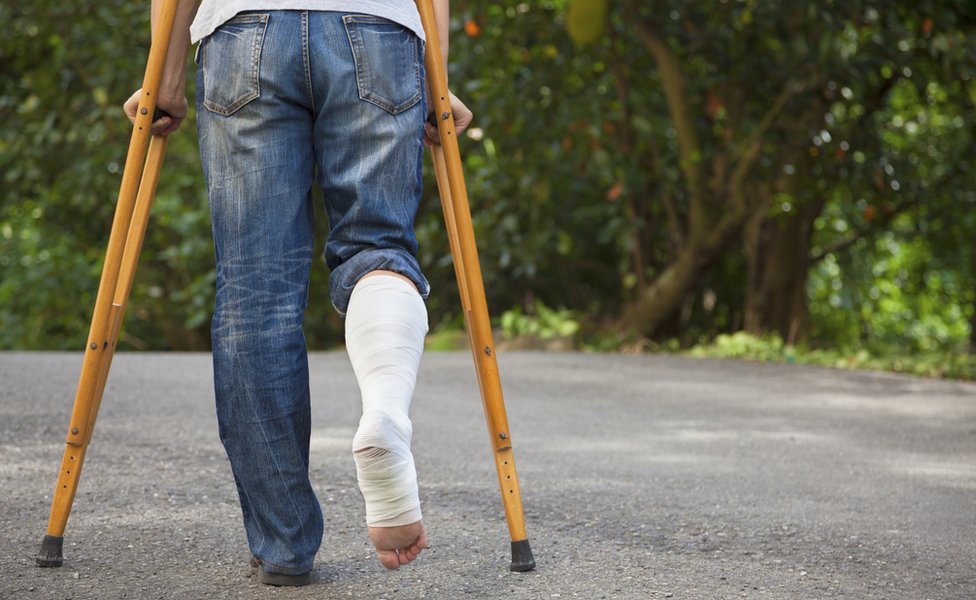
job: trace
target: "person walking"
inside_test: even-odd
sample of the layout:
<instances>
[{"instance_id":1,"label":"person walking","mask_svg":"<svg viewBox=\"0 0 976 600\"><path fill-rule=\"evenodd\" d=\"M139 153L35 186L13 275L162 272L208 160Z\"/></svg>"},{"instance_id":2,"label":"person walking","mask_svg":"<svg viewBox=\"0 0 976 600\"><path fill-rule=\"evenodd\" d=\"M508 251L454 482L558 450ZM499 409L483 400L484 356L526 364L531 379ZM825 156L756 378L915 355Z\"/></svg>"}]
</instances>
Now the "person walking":
<instances>
[{"instance_id":1,"label":"person walking","mask_svg":"<svg viewBox=\"0 0 976 600\"><path fill-rule=\"evenodd\" d=\"M307 585L323 534L323 515L309 479L310 399L307 354L302 326L308 295L313 242L312 184L321 185L330 227L324 256L331 273L328 293L336 310L345 317L345 344L362 394L363 414L352 445L359 486L365 500L368 533L381 564L390 570L414 561L427 546L412 452L409 409L428 325L425 303L430 287L418 264L414 220L420 199L423 145L439 143L436 127L427 122L424 31L412 0L180 0L156 105L167 114L152 124L155 135L177 131L188 113L183 66L190 43L196 43L196 111L201 160L210 202L217 270L212 340L218 430L236 482L252 566L262 584ZM447 61L449 0L434 0L440 46ZM472 113L452 93L451 105L458 134L470 124ZM124 102L124 112L134 121L141 89Z\"/></svg>"}]
</instances>

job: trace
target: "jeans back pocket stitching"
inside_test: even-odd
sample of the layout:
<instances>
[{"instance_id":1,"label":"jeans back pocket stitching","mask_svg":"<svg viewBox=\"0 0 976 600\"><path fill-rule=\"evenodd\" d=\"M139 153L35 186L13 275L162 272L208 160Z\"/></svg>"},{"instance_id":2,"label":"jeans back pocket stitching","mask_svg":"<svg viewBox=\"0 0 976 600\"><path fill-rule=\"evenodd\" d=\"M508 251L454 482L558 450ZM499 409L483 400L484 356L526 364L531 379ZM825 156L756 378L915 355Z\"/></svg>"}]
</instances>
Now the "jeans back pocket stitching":
<instances>
[{"instance_id":1,"label":"jeans back pocket stitching","mask_svg":"<svg viewBox=\"0 0 976 600\"><path fill-rule=\"evenodd\" d=\"M349 40L357 75L357 91L360 99L375 105L383 109L393 115L397 115L413 107L421 98L424 93L420 89L411 97L398 105L394 105L386 99L373 93L368 87L369 73L365 58L365 45L356 25L361 24L390 24L387 19L357 15L345 15L342 20ZM419 85L420 79L417 45L413 44L413 62L416 80Z\"/></svg>"},{"instance_id":2,"label":"jeans back pocket stitching","mask_svg":"<svg viewBox=\"0 0 976 600\"><path fill-rule=\"evenodd\" d=\"M229 116L250 102L259 97L261 92L260 79L260 60L263 48L263 40L265 36L269 15L265 14L249 14L237 16L224 24L231 24L256 25L254 39L252 43L251 66L249 77L251 92L243 96L229 106L221 106L205 98L203 104L208 110L223 116ZM204 64L206 67L206 48L204 48L203 57Z\"/></svg>"}]
</instances>

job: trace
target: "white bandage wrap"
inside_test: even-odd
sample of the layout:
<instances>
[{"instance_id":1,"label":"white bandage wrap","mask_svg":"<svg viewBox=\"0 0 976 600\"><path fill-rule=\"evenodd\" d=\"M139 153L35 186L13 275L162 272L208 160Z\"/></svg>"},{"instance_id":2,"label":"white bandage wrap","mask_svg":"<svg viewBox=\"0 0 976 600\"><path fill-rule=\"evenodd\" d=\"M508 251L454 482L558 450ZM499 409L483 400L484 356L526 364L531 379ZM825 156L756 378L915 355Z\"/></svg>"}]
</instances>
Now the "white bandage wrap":
<instances>
[{"instance_id":1,"label":"white bandage wrap","mask_svg":"<svg viewBox=\"0 0 976 600\"><path fill-rule=\"evenodd\" d=\"M363 415L352 444L360 489L365 499L367 525L389 527L409 524L422 519L414 460L410 449L412 425L408 415L428 326L426 307L415 286L401 278L388 275L373 275L360 279L352 293L345 320L346 347L362 393Z\"/></svg>"}]
</instances>

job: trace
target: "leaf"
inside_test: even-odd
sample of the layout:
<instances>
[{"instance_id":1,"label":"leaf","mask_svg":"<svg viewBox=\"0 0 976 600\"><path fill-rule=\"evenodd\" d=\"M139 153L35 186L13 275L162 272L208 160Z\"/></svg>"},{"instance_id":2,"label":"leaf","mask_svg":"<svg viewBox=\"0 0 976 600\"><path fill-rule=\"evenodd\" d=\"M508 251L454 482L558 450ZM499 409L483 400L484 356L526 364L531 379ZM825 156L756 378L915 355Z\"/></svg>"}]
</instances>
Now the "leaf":
<instances>
[{"instance_id":1,"label":"leaf","mask_svg":"<svg viewBox=\"0 0 976 600\"><path fill-rule=\"evenodd\" d=\"M606 24L607 6L606 0L572 0L567 12L566 27L570 37L578 47L584 46L594 42L600 37L604 30Z\"/></svg>"}]
</instances>

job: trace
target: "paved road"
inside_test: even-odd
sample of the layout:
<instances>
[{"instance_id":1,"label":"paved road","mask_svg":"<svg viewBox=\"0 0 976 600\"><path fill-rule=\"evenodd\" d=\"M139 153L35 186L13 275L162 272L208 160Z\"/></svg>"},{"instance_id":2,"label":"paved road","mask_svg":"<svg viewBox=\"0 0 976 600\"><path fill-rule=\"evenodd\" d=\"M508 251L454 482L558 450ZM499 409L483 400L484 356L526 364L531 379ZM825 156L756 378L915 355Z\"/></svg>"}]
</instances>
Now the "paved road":
<instances>
[{"instance_id":1,"label":"paved road","mask_svg":"<svg viewBox=\"0 0 976 600\"><path fill-rule=\"evenodd\" d=\"M313 354L313 478L326 515L326 542L319 554L314 585L301 589L268 589L246 576L246 551L231 475L215 433L209 356L197 354L125 354L117 356L66 537L64 568L38 569L32 559L44 531L80 361L77 354L0 353L0 599L208 598L500 598L717 599L721 598L976 599L976 385L882 374L669 357L514 353L499 356L533 546L540 567L531 574L508 573L508 540L469 354L429 354L425 359L414 404L415 450L432 549L414 566L387 574L370 556L349 448L357 419L358 397L348 360L340 353Z\"/></svg>"}]
</instances>

